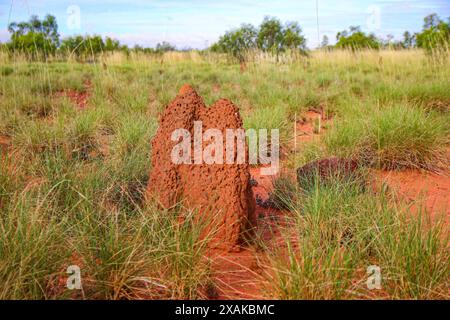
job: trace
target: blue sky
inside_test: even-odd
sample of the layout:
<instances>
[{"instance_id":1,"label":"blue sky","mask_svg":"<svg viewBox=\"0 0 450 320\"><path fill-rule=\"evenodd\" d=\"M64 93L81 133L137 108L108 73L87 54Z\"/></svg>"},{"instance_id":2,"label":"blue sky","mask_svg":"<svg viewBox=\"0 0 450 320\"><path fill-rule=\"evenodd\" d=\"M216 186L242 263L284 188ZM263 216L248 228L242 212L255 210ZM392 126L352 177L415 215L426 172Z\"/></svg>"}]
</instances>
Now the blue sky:
<instances>
[{"instance_id":1,"label":"blue sky","mask_svg":"<svg viewBox=\"0 0 450 320\"><path fill-rule=\"evenodd\" d=\"M180 48L190 47L203 48L217 40L225 31L244 23L259 24L266 15L275 16L284 21L298 21L302 27L310 48L315 47L318 43L316 12L316 0L288 0L280 1L233 0L223 1L201 0L95 0L0 0L0 41L5 42L9 37L7 26L9 21L23 21L33 14L43 17L47 12L56 16L61 36L77 34L96 34L112 36L129 45L139 44L147 46L153 46L162 41L168 41ZM431 13L436 13L442 18L450 17L450 0L412 0L408 1L392 0L346 0L340 1L318 0L319 38L326 34L333 43L336 33L352 25L360 25L363 31L373 32L377 35L383 37L390 33L399 40L404 30L419 31L422 25L423 17Z\"/></svg>"}]
</instances>

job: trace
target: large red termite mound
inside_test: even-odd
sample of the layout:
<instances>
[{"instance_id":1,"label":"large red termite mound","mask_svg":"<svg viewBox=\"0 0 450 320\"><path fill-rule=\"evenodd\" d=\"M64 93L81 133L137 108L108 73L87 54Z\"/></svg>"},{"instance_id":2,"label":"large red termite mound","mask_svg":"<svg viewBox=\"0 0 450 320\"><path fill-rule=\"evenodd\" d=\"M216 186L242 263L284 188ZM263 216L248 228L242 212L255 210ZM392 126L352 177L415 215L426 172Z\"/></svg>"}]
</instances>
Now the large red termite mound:
<instances>
[{"instance_id":1,"label":"large red termite mound","mask_svg":"<svg viewBox=\"0 0 450 320\"><path fill-rule=\"evenodd\" d=\"M242 122L237 107L224 98L220 100L210 107L205 106L202 98L188 85L184 85L180 90L178 95L166 108L160 119L160 124L157 132L152 141L152 166L147 191L149 197L157 199L162 206L169 208L182 201L184 206L196 210L199 217L208 218L208 225L214 225L211 244L216 247L231 249L240 245L256 224L254 199L250 183L250 176L248 162L240 163L207 164L203 162L199 164L194 163L194 151L192 151L192 163L175 164L171 156L173 148L180 141L172 141L172 133L178 129L185 129L190 132L191 145L194 146L194 121L202 121L202 133L209 129L219 129L226 138L226 129L242 129ZM226 154L226 143L223 142L223 154ZM207 146L209 142L203 142L203 149ZM245 144L245 153L247 158L248 150ZM236 157L237 149L236 145L233 149Z\"/></svg>"}]
</instances>

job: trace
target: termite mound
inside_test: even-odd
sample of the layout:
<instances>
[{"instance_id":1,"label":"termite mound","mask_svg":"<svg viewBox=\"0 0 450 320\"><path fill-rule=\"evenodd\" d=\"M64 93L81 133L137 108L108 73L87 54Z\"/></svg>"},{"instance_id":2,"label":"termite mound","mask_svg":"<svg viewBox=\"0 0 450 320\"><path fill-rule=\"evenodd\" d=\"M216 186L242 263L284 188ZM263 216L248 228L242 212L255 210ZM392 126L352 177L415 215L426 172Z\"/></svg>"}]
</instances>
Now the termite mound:
<instances>
[{"instance_id":1,"label":"termite mound","mask_svg":"<svg viewBox=\"0 0 450 320\"><path fill-rule=\"evenodd\" d=\"M193 163L174 163L171 155L174 147L179 142L171 140L173 132L178 129L184 129L188 131L192 140L194 136L194 122L201 121L203 134L208 129L220 130L225 138L227 129L243 129L243 124L237 107L229 100L221 99L208 108L203 100L191 86L184 85L177 96L166 108L161 117L158 130L152 141L152 155L151 160L152 166L147 191L148 198L156 199L160 205L166 208L170 208L181 202L183 206L196 210L199 219L207 219L209 225L214 227L210 243L215 247L219 246L230 250L243 244L252 234L252 230L256 227L255 206L251 185L248 161L229 164L225 162L221 164ZM223 155L226 154L227 145L223 144ZM238 149L235 144L234 148L235 158ZM202 144L203 149L208 146L207 142ZM245 144L245 155L249 153ZM195 141L191 141L192 147ZM191 152L193 158L195 152Z\"/></svg>"}]
</instances>

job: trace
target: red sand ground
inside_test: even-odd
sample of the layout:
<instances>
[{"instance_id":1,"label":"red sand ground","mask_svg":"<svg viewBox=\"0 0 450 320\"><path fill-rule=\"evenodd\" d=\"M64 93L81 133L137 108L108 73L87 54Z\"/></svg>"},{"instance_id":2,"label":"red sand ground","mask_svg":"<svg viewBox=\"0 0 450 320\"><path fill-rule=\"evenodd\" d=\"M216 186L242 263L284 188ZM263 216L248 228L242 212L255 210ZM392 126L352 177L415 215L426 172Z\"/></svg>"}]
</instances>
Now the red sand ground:
<instances>
[{"instance_id":1,"label":"red sand ground","mask_svg":"<svg viewBox=\"0 0 450 320\"><path fill-rule=\"evenodd\" d=\"M212 257L218 296L215 299L263 299L268 297L264 295L264 280L261 275L262 271L258 263L259 254L248 247L242 247L239 252L220 252ZM277 229L278 220L285 214L281 211L273 208L264 208L256 205L255 212L258 222L258 233L262 241L268 244L280 233ZM263 200L267 200L272 189L272 176L266 176L260 175L260 167L250 167L250 176L257 182L257 185L252 187L254 196L254 202L258 196Z\"/></svg>"},{"instance_id":2,"label":"red sand ground","mask_svg":"<svg viewBox=\"0 0 450 320\"><path fill-rule=\"evenodd\" d=\"M238 252L229 252L219 251L211 255L212 264L216 290L216 296L210 296L211 299L217 299L221 300L228 299L263 299L264 297L262 292L259 266L257 262L257 253L247 248L243 248Z\"/></svg>"},{"instance_id":3,"label":"red sand ground","mask_svg":"<svg viewBox=\"0 0 450 320\"><path fill-rule=\"evenodd\" d=\"M441 214L445 214L447 222L450 215L450 173L445 173L439 174L423 171L416 170L394 171L386 171L376 170L374 173L376 182L381 183L385 182L392 190L397 191L400 198L407 201L411 206L412 212L416 212L418 208L426 209L429 214L430 212L432 219Z\"/></svg>"},{"instance_id":4,"label":"red sand ground","mask_svg":"<svg viewBox=\"0 0 450 320\"><path fill-rule=\"evenodd\" d=\"M11 140L8 136L0 135L0 151L6 152L9 148L10 146Z\"/></svg>"},{"instance_id":5,"label":"red sand ground","mask_svg":"<svg viewBox=\"0 0 450 320\"><path fill-rule=\"evenodd\" d=\"M84 91L80 91L71 89L67 89L56 93L57 98L58 97L66 97L68 98L81 109L84 109L87 105L88 100L91 94L92 88L92 83L89 81L85 81L84 86L85 86L85 90Z\"/></svg>"},{"instance_id":6,"label":"red sand ground","mask_svg":"<svg viewBox=\"0 0 450 320\"><path fill-rule=\"evenodd\" d=\"M323 112L308 111L302 115L302 119L298 120L297 121L294 134L293 145L293 150L301 149L302 143L309 142L320 137L324 131L328 129L332 122L331 119L324 116ZM319 126L318 125L320 121L320 129L318 130Z\"/></svg>"},{"instance_id":7,"label":"red sand ground","mask_svg":"<svg viewBox=\"0 0 450 320\"><path fill-rule=\"evenodd\" d=\"M390 171L374 170L375 182L380 183L385 182L393 191L397 191L400 198L412 204L411 209L416 210L418 205L422 204L433 217L437 214L444 213L447 217L447 221L450 214L450 171L439 174L411 169L403 171ZM321 113L314 111L309 111L304 114L305 121L301 121L297 123L297 132L296 143L297 149L301 149L302 143L309 142L319 138L322 134L332 123L331 119L325 119ZM320 133L314 133L314 124L318 118L322 118L321 124L326 128L322 128Z\"/></svg>"},{"instance_id":8,"label":"red sand ground","mask_svg":"<svg viewBox=\"0 0 450 320\"><path fill-rule=\"evenodd\" d=\"M401 198L415 204L410 208L415 209L418 203L422 203L433 218L437 213L446 213L447 223L450 212L450 179L449 174L438 174L414 170L400 171L385 171L375 170L373 173L378 183L385 182L393 190L397 190ZM218 291L217 299L247 299L268 298L264 291L264 283L261 277L262 270L258 268L258 253L244 247L241 252L232 252L218 257L214 264L215 268ZM278 233L276 227L287 213L271 208L264 208L256 206L256 215L258 219L258 232L266 242L273 242ZM320 134L314 132L313 122L322 115L314 111L308 111L305 116L306 121L297 123L297 148L301 150L301 143L308 142L319 137L323 132L323 127ZM259 175L260 168L252 167L250 171L251 177L257 181L257 185L252 187L254 196L267 200L272 189L272 177ZM332 124L330 119L322 120L322 125L328 126Z\"/></svg>"}]
</instances>

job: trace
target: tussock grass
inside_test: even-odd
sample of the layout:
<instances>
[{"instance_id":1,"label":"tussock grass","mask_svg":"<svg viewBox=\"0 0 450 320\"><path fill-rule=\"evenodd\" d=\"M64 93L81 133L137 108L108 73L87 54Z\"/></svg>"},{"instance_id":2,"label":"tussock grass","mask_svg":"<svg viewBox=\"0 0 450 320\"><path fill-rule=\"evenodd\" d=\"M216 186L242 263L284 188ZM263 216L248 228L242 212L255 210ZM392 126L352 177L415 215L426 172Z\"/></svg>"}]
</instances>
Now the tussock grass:
<instances>
[{"instance_id":1,"label":"tussock grass","mask_svg":"<svg viewBox=\"0 0 450 320\"><path fill-rule=\"evenodd\" d=\"M396 104L387 106L370 105L365 108L360 107L359 109L353 107L351 113L341 120L336 121L331 132L326 138L326 144L330 153L355 157L361 161L378 167L390 169L395 168L425 168L430 169L449 166L446 156L446 150L449 145L450 129L448 115L442 116L432 111L428 112L413 105Z\"/></svg>"},{"instance_id":2,"label":"tussock grass","mask_svg":"<svg viewBox=\"0 0 450 320\"><path fill-rule=\"evenodd\" d=\"M201 288L211 281L208 262L204 257L207 239L200 238L202 227L193 218L192 213L187 211L182 215L186 218L180 223L179 212L162 211L155 208L146 207L129 218L125 212L115 211L110 214L98 215L94 213L86 213L76 231L76 237L79 241L75 244L77 254L85 260L87 272L93 279L88 279L85 290L93 297L112 299L134 298L171 299L190 299L201 298Z\"/></svg>"},{"instance_id":3,"label":"tussock grass","mask_svg":"<svg viewBox=\"0 0 450 320\"><path fill-rule=\"evenodd\" d=\"M415 299L448 299L447 281L449 274L448 264L449 254L447 249L448 237L444 223L431 224L429 219L423 219L430 214L422 210L422 215L412 216L406 214L407 207L396 207L388 202L390 195L384 191L380 194L374 195L371 191L362 189L358 185L339 180L332 183L322 184L317 180L311 189L298 190L297 196L293 198L286 197L283 201L290 201L293 214L288 220L277 245L273 247L266 247L267 260L262 260L265 266L268 291L278 299L339 299L362 298ZM382 288L372 291L366 287L366 268L372 265L381 267Z\"/></svg>"},{"instance_id":4,"label":"tussock grass","mask_svg":"<svg viewBox=\"0 0 450 320\"><path fill-rule=\"evenodd\" d=\"M202 298L202 289L211 281L209 263L204 254L209 237L203 232L204 227L191 212L182 208L165 212L151 205L142 207L135 202L128 190L121 189L121 197L112 202L107 191L113 187L105 171L86 173L83 179L79 180L69 171L60 167L69 165L55 159L42 172L48 179L28 184L23 193L9 192L10 199L5 204L2 199L0 226L2 233L0 244L0 265L1 299L33 299L76 298L119 299L130 298L187 299ZM65 287L65 268L69 265L78 265L82 272L83 291L72 292ZM117 202L129 202L129 206L116 206Z\"/></svg>"}]
</instances>

